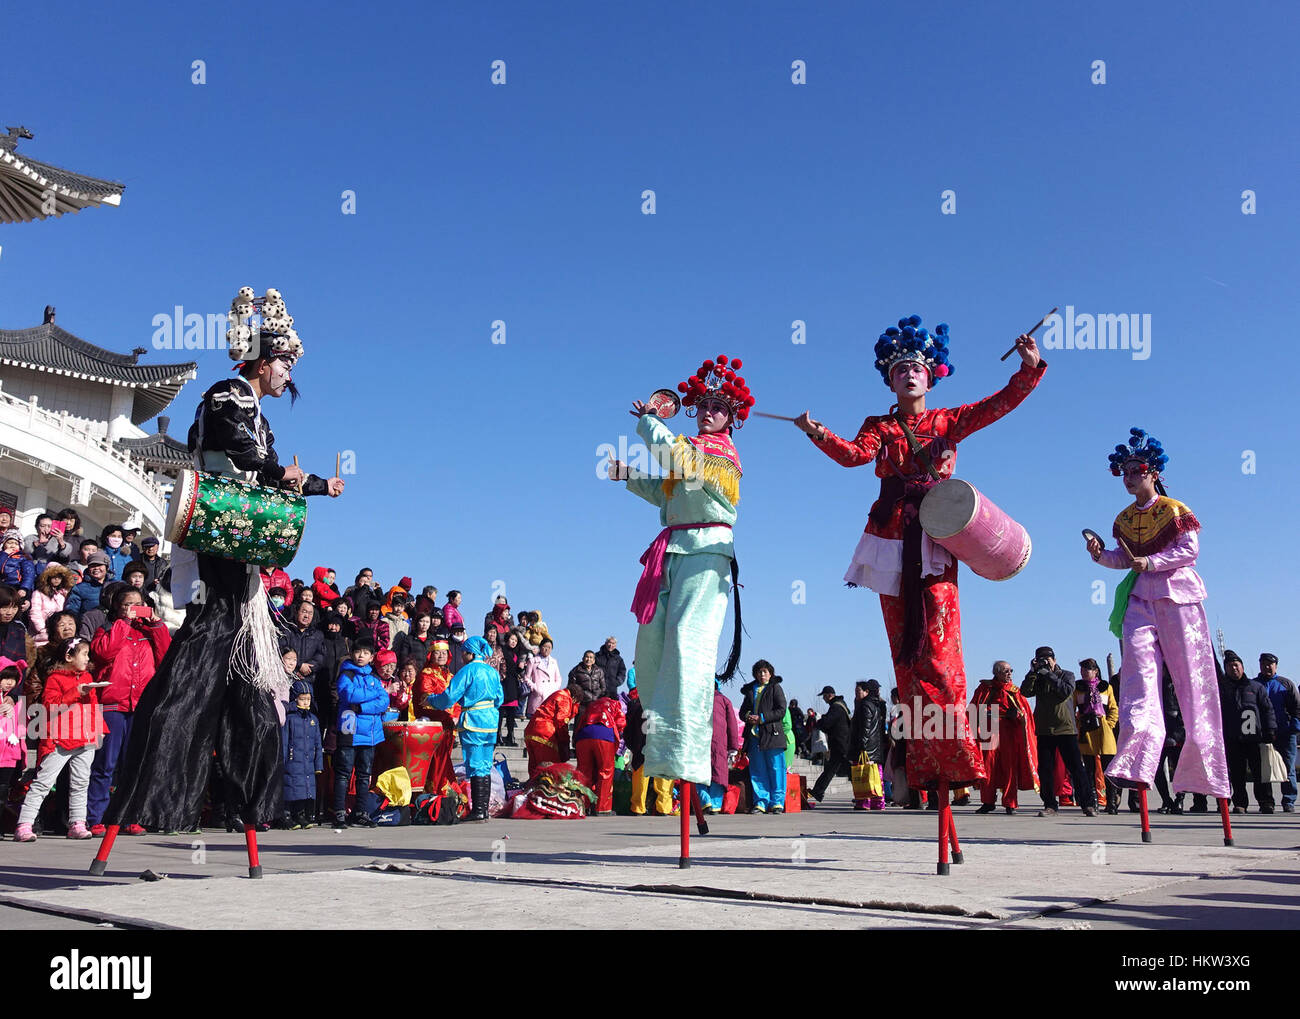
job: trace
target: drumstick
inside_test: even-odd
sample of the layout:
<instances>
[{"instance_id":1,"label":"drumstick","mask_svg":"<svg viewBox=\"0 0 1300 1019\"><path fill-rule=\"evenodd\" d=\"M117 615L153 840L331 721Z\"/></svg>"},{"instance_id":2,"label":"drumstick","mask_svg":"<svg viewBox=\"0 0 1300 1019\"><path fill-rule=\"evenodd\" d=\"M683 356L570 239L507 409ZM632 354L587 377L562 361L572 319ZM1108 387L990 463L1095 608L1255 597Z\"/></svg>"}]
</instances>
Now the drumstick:
<instances>
[{"instance_id":1,"label":"drumstick","mask_svg":"<svg viewBox=\"0 0 1300 1019\"><path fill-rule=\"evenodd\" d=\"M302 483L300 478L295 483L296 489L301 495L302 487ZM293 458L293 464L295 467L299 467L298 457L295 455Z\"/></svg>"},{"instance_id":2,"label":"drumstick","mask_svg":"<svg viewBox=\"0 0 1300 1019\"><path fill-rule=\"evenodd\" d=\"M341 477L341 453L336 451L336 466L335 477Z\"/></svg>"},{"instance_id":3,"label":"drumstick","mask_svg":"<svg viewBox=\"0 0 1300 1019\"><path fill-rule=\"evenodd\" d=\"M1046 319L1057 312L1058 308L1054 307L1051 312L1046 315L1034 326L1025 334L1030 336L1039 328L1043 325ZM1017 346L1013 345L999 360L1004 361L1012 354L1016 352Z\"/></svg>"},{"instance_id":4,"label":"drumstick","mask_svg":"<svg viewBox=\"0 0 1300 1019\"><path fill-rule=\"evenodd\" d=\"M754 415L779 420L793 422L798 419L795 417L786 416L763 412L759 412L751 411Z\"/></svg>"}]
</instances>

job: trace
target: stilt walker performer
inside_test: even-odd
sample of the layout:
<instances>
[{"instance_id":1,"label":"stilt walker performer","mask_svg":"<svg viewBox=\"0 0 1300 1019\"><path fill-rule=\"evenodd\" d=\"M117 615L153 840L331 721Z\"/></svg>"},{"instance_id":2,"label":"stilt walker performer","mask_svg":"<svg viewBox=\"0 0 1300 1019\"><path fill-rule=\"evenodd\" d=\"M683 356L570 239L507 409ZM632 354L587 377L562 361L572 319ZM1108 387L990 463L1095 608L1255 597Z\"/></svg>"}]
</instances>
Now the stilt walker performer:
<instances>
[{"instance_id":1,"label":"stilt walker performer","mask_svg":"<svg viewBox=\"0 0 1300 1019\"><path fill-rule=\"evenodd\" d=\"M255 838L256 825L274 821L282 814L283 768L274 689L284 681L277 634L257 565L239 559L260 544L297 541L300 533L276 518L277 490L290 489L303 495L341 495L345 482L306 474L296 465L280 465L273 434L260 406L264 397L297 396L290 374L304 350L279 292L271 289L260 299L246 286L233 299L227 341L238 375L215 383L204 395L187 438L198 477L231 478L261 486L260 506L226 505L202 534L212 555L177 545L172 554L172 591L177 607L187 606L185 621L141 699L105 819L108 831L91 870L102 874L119 825L135 823L164 830L190 829L198 822L214 759L227 808L238 813L248 844L251 877L260 877Z\"/></svg>"},{"instance_id":2,"label":"stilt walker performer","mask_svg":"<svg viewBox=\"0 0 1300 1019\"><path fill-rule=\"evenodd\" d=\"M1107 550L1095 532L1086 532L1088 553L1104 567L1131 570L1117 588L1111 628L1122 641L1119 696L1120 712L1117 752L1105 774L1118 786L1140 790L1143 819L1143 841L1150 841L1145 798L1159 764L1166 737L1161 698L1162 666L1168 666L1187 733L1172 781L1174 795L1185 792L1215 796L1219 801L1226 845L1233 844L1227 810L1230 791L1215 659L1203 604L1207 589L1194 568L1198 555L1200 523L1187 505L1167 496L1160 477L1169 460L1160 441L1138 428L1131 428L1128 443L1117 445L1109 457L1110 470L1136 500L1116 517L1112 532L1119 547Z\"/></svg>"},{"instance_id":3,"label":"stilt walker performer","mask_svg":"<svg viewBox=\"0 0 1300 1019\"><path fill-rule=\"evenodd\" d=\"M978 786L987 778L982 755L971 736L966 711L966 682L962 653L956 560L923 532L919 519L920 502L930 488L953 473L957 444L1016 408L1036 386L1047 368L1031 335L1020 335L1015 344L1023 363L1004 389L976 403L949 409L927 410L926 394L939 380L953 375L947 324L940 324L932 335L915 314L883 332L875 345L874 366L897 397L896 412L867 418L851 441L835 434L805 412L795 422L825 454L846 468L873 463L881 488L844 579L849 586L870 588L879 594L901 701L911 715L919 702L923 717L912 719L907 744L907 778L910 788L929 788L940 800L939 873L948 873L947 846L952 842L955 862L962 862L948 803L949 786ZM932 738L917 734L921 721L937 708L955 738Z\"/></svg>"},{"instance_id":4,"label":"stilt walker performer","mask_svg":"<svg viewBox=\"0 0 1300 1019\"><path fill-rule=\"evenodd\" d=\"M695 374L677 386L687 415L697 417L698 435L675 435L658 414L665 412L636 400L630 413L639 419L636 430L668 477L632 477L621 461L610 463L610 480L625 480L629 490L659 508L662 531L641 558L644 570L631 608L640 624L635 653L637 686L646 719L645 774L648 778L682 779L683 866L687 865L686 822L695 798L687 784L710 783L716 652L725 619L729 578L734 589L738 573L732 540L742 471L731 431L742 426L755 402L741 374L742 362L722 356L704 362ZM726 666L715 678L726 681L734 674L740 653L740 612L738 591L733 642Z\"/></svg>"}]
</instances>

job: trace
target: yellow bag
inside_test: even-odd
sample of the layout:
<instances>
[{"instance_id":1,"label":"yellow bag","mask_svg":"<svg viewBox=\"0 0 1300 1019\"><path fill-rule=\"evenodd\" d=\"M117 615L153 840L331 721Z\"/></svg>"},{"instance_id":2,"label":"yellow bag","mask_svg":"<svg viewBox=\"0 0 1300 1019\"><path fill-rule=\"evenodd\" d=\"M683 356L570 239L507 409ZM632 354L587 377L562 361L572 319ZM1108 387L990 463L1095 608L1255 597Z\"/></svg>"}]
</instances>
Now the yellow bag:
<instances>
[{"instance_id":1,"label":"yellow bag","mask_svg":"<svg viewBox=\"0 0 1300 1019\"><path fill-rule=\"evenodd\" d=\"M851 780L855 799L860 800L883 797L883 784L880 766L869 760L865 750L860 756L857 762L851 766Z\"/></svg>"},{"instance_id":2,"label":"yellow bag","mask_svg":"<svg viewBox=\"0 0 1300 1019\"><path fill-rule=\"evenodd\" d=\"M405 806L411 802L412 790L409 773L403 765L381 773L374 785L387 799L390 805L396 807Z\"/></svg>"}]
</instances>

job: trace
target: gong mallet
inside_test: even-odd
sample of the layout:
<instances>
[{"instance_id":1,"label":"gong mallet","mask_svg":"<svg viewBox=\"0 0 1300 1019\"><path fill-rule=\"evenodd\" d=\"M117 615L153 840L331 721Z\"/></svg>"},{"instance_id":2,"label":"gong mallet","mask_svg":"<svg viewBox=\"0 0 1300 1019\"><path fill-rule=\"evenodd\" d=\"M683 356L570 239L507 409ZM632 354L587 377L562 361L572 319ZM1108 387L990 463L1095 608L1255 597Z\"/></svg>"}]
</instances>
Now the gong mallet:
<instances>
[{"instance_id":1,"label":"gong mallet","mask_svg":"<svg viewBox=\"0 0 1300 1019\"><path fill-rule=\"evenodd\" d=\"M752 411L750 412L756 416L763 417L783 421L794 422L798 419L796 417L786 416L763 412Z\"/></svg>"},{"instance_id":2,"label":"gong mallet","mask_svg":"<svg viewBox=\"0 0 1300 1019\"><path fill-rule=\"evenodd\" d=\"M1059 309L1055 307L1025 334L1031 336L1039 328L1044 324L1047 318L1056 313ZM1005 354L1001 356L1000 361L1006 361L1017 349L1017 345L1013 345Z\"/></svg>"},{"instance_id":3,"label":"gong mallet","mask_svg":"<svg viewBox=\"0 0 1300 1019\"><path fill-rule=\"evenodd\" d=\"M302 489L302 483L300 478L295 484L297 492L301 495ZM299 461L296 455L293 458L293 464L295 467L299 467Z\"/></svg>"}]
</instances>

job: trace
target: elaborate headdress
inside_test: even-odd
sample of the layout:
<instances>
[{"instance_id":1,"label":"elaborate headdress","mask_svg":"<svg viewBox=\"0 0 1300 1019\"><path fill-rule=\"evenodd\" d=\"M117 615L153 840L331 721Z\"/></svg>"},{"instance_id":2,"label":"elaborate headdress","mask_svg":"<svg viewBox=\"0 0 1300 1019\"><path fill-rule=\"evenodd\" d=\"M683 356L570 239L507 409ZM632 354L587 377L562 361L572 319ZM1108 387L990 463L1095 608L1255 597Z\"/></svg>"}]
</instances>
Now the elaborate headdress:
<instances>
[{"instance_id":1,"label":"elaborate headdress","mask_svg":"<svg viewBox=\"0 0 1300 1019\"><path fill-rule=\"evenodd\" d=\"M879 337L875 346L875 365L887 386L891 385L891 376L894 366L903 362L912 361L924 366L930 374L932 382L954 374L954 369L949 360L947 323L938 324L933 334L921 326L921 316L913 315L899 320L898 327L889 327Z\"/></svg>"},{"instance_id":2,"label":"elaborate headdress","mask_svg":"<svg viewBox=\"0 0 1300 1019\"><path fill-rule=\"evenodd\" d=\"M682 403L688 416L695 417L697 405L707 400L717 400L726 404L731 412L733 427L741 427L755 401L743 377L737 374L742 365L741 359L730 359L725 355L719 355L716 361L705 360L696 374L678 384L677 391L683 394Z\"/></svg>"},{"instance_id":3,"label":"elaborate headdress","mask_svg":"<svg viewBox=\"0 0 1300 1019\"><path fill-rule=\"evenodd\" d=\"M226 335L229 354L232 360L242 363L260 357L284 357L295 361L303 356L303 346L293 326L294 318L288 314L280 292L269 288L263 297L256 297L252 288L246 286L241 288L232 302L228 317L230 324ZM260 316L260 323L254 324L251 320L255 314Z\"/></svg>"},{"instance_id":4,"label":"elaborate headdress","mask_svg":"<svg viewBox=\"0 0 1300 1019\"><path fill-rule=\"evenodd\" d=\"M1149 435L1141 428L1132 427L1127 445L1117 444L1109 457L1110 472L1116 476L1122 475L1124 465L1127 461L1136 460L1142 463L1146 471L1162 473L1168 462L1168 458L1159 440Z\"/></svg>"}]
</instances>

